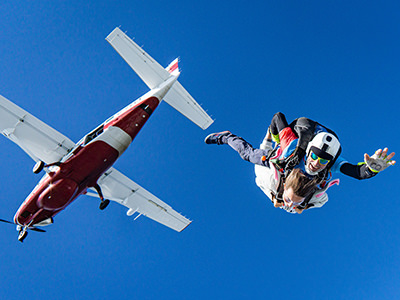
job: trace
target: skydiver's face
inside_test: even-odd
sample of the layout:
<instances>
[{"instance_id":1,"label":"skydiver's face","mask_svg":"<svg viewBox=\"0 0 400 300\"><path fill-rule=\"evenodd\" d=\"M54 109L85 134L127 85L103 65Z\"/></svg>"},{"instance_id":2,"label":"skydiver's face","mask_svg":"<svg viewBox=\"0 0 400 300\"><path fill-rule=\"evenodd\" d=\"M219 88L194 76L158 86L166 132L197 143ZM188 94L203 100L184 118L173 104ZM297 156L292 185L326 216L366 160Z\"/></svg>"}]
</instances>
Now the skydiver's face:
<instances>
[{"instance_id":1,"label":"skydiver's face","mask_svg":"<svg viewBox=\"0 0 400 300\"><path fill-rule=\"evenodd\" d=\"M320 162L320 160L318 159L315 160L311 158L311 153L307 158L306 163L306 167L313 172L318 172L323 170L327 165L327 164L322 165Z\"/></svg>"},{"instance_id":2,"label":"skydiver's face","mask_svg":"<svg viewBox=\"0 0 400 300\"><path fill-rule=\"evenodd\" d=\"M283 200L284 200L285 206L289 207L293 207L297 206L303 202L304 201L304 197L301 197L295 194L293 191L292 187L288 188L285 187L285 189L282 196Z\"/></svg>"}]
</instances>

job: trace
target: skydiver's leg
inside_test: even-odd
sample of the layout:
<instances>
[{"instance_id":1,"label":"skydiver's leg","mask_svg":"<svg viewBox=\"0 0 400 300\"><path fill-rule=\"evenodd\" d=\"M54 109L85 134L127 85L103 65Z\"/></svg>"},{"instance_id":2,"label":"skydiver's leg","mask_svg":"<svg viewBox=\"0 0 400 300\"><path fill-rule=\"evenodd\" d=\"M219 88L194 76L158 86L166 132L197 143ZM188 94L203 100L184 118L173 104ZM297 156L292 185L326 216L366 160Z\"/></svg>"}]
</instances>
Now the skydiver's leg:
<instances>
[{"instance_id":1,"label":"skydiver's leg","mask_svg":"<svg viewBox=\"0 0 400 300\"><path fill-rule=\"evenodd\" d=\"M273 136L278 136L281 131L288 127L289 127L289 125L284 114L280 112L277 112L273 117L271 121L270 127L269 127L271 132Z\"/></svg>"},{"instance_id":2,"label":"skydiver's leg","mask_svg":"<svg viewBox=\"0 0 400 300\"><path fill-rule=\"evenodd\" d=\"M272 139L275 143L279 144L283 151L293 140L297 138L295 134L289 125L284 114L278 111L273 117L266 136L264 138L263 142L259 148L263 148L262 146L270 140Z\"/></svg>"},{"instance_id":3,"label":"skydiver's leg","mask_svg":"<svg viewBox=\"0 0 400 300\"><path fill-rule=\"evenodd\" d=\"M250 144L242 138L231 133L226 135L221 138L221 143L227 144L236 151L238 152L242 159L258 165L266 166L268 165L266 159L271 149L272 148L264 149L257 149L253 148L251 144Z\"/></svg>"}]
</instances>

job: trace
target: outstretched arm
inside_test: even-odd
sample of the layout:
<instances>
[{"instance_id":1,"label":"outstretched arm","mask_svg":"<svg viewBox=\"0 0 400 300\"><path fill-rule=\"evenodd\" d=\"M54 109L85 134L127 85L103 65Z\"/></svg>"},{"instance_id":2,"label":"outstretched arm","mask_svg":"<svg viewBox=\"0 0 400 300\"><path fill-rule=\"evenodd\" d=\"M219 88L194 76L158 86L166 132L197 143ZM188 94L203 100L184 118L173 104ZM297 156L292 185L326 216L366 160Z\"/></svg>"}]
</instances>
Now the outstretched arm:
<instances>
[{"instance_id":1,"label":"outstretched arm","mask_svg":"<svg viewBox=\"0 0 400 300\"><path fill-rule=\"evenodd\" d=\"M394 152L387 156L388 148L383 149L385 150L379 149L377 150L374 155L370 157L368 154L364 154L364 163L359 163L358 165L354 165L349 163L343 163L340 168L340 172L344 174L359 180L371 178L381 171L385 170L389 166L395 164L395 161L391 160L395 154Z\"/></svg>"}]
</instances>

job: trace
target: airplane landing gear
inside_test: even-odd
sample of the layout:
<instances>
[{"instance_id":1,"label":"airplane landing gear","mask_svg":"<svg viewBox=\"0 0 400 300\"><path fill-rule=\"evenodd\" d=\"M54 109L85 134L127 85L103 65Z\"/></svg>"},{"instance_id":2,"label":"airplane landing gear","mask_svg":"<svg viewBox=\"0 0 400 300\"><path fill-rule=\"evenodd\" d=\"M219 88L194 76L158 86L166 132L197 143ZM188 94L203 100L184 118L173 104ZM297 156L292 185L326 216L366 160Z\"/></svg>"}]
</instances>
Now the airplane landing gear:
<instances>
[{"instance_id":1,"label":"airplane landing gear","mask_svg":"<svg viewBox=\"0 0 400 300\"><path fill-rule=\"evenodd\" d=\"M105 200L100 187L97 183L94 187L98 194L101 200L101 202L98 209L103 210L109 205L110 201L111 200L106 199Z\"/></svg>"},{"instance_id":2,"label":"airplane landing gear","mask_svg":"<svg viewBox=\"0 0 400 300\"><path fill-rule=\"evenodd\" d=\"M99 206L99 209L102 210L103 210L109 205L110 201L111 200L105 200L101 201L101 202Z\"/></svg>"},{"instance_id":3,"label":"airplane landing gear","mask_svg":"<svg viewBox=\"0 0 400 300\"><path fill-rule=\"evenodd\" d=\"M45 165L43 161L39 161L34 165L33 169L33 173L38 174L42 171Z\"/></svg>"},{"instance_id":4,"label":"airplane landing gear","mask_svg":"<svg viewBox=\"0 0 400 300\"><path fill-rule=\"evenodd\" d=\"M23 228L20 232L18 237L18 241L23 242L26 237L27 237L28 233L26 229L27 228Z\"/></svg>"},{"instance_id":5,"label":"airplane landing gear","mask_svg":"<svg viewBox=\"0 0 400 300\"><path fill-rule=\"evenodd\" d=\"M38 174L45 168L43 167L48 167L46 168L53 166L61 166L62 163L58 162L53 163L49 164L46 165L43 161L37 161L32 170L34 172L32 173Z\"/></svg>"}]
</instances>

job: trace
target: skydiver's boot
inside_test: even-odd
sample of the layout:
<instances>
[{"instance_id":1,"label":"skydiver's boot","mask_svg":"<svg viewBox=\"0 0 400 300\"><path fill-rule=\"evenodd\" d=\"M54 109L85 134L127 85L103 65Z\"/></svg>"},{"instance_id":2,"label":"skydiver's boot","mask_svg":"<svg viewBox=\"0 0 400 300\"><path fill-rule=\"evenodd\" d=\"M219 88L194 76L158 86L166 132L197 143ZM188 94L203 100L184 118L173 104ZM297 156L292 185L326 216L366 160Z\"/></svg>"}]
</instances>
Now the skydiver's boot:
<instances>
[{"instance_id":1,"label":"skydiver's boot","mask_svg":"<svg viewBox=\"0 0 400 300\"><path fill-rule=\"evenodd\" d=\"M225 137L232 134L231 133L230 131L222 131L224 132L213 133L207 136L204 141L207 144L214 144L221 145L226 143L227 142L223 140L223 137Z\"/></svg>"}]
</instances>

